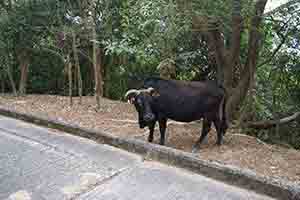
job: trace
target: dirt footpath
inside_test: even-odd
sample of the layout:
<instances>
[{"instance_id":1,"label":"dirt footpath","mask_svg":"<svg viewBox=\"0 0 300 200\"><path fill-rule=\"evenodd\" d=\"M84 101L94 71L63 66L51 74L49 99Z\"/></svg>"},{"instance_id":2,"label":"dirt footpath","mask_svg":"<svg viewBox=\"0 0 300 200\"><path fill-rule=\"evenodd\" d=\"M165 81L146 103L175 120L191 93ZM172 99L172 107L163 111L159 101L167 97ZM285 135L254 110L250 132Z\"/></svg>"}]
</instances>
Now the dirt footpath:
<instances>
[{"instance_id":1,"label":"dirt footpath","mask_svg":"<svg viewBox=\"0 0 300 200\"><path fill-rule=\"evenodd\" d=\"M83 97L83 103L79 106L79 98L74 98L74 106L70 109L68 98L60 96L40 95L30 95L25 97L0 96L0 105L21 112L34 114L40 116L45 116L69 123L78 125L87 128L98 129L107 133L122 137L140 139L146 141L148 134L148 129L139 129L137 122L137 114L132 106L126 103L104 99L101 100L101 111L96 111L95 101L93 97ZM238 133L230 129L224 138L224 144L220 147L215 146L216 136L215 130L211 130L207 141L202 147L199 156L203 159L216 161L225 164L234 165L243 168L252 170L259 174L276 178L281 178L300 183L300 152L293 149L289 149L279 146L266 144L251 137ZM199 137L201 129L201 124L197 123L191 123L187 124L170 121L167 130L167 146L190 152L192 145ZM159 133L157 129L155 131L155 144L159 139Z\"/></svg>"}]
</instances>

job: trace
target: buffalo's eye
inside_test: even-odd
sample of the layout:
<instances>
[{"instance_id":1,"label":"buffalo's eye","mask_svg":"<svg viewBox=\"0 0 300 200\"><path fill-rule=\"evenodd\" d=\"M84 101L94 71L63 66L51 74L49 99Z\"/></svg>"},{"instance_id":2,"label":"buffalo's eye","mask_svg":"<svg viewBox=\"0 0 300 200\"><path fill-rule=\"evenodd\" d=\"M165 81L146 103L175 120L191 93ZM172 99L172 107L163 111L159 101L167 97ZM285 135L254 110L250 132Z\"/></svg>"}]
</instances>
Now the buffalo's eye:
<instances>
[{"instance_id":1,"label":"buffalo's eye","mask_svg":"<svg viewBox=\"0 0 300 200\"><path fill-rule=\"evenodd\" d=\"M142 112L143 110L143 103L141 99L136 99L135 106L138 112Z\"/></svg>"},{"instance_id":2,"label":"buffalo's eye","mask_svg":"<svg viewBox=\"0 0 300 200\"><path fill-rule=\"evenodd\" d=\"M143 102L139 99L137 101L138 106L142 107L143 106Z\"/></svg>"}]
</instances>

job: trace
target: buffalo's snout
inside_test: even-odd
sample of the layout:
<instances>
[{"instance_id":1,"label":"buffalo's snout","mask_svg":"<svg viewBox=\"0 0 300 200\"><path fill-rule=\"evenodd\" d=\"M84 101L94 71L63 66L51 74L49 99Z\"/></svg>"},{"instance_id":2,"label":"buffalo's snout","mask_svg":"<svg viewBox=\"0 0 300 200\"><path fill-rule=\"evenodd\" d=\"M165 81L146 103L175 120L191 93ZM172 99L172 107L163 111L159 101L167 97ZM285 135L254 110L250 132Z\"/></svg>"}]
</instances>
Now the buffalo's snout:
<instances>
[{"instance_id":1,"label":"buffalo's snout","mask_svg":"<svg viewBox=\"0 0 300 200\"><path fill-rule=\"evenodd\" d=\"M154 114L150 113L146 113L148 114L145 114L144 119L145 122L147 123L151 122L155 120L155 118Z\"/></svg>"}]
</instances>

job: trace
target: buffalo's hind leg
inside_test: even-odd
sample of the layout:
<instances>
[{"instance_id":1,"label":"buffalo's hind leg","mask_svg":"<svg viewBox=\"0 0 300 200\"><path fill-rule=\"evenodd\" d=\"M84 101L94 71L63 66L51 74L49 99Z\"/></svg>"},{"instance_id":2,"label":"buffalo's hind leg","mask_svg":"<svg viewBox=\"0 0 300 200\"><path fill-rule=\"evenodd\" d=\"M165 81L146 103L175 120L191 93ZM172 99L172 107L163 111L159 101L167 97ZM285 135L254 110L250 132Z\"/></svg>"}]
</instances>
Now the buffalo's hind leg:
<instances>
[{"instance_id":1,"label":"buffalo's hind leg","mask_svg":"<svg viewBox=\"0 0 300 200\"><path fill-rule=\"evenodd\" d=\"M160 119L159 122L160 136L161 134L160 139L160 143L158 144L163 145L165 144L165 135L167 124L167 119L163 118L164 119Z\"/></svg>"},{"instance_id":2,"label":"buffalo's hind leg","mask_svg":"<svg viewBox=\"0 0 300 200\"><path fill-rule=\"evenodd\" d=\"M156 121L152 123L149 125L149 131L148 142L152 143L153 141L154 136L154 132Z\"/></svg>"},{"instance_id":3,"label":"buffalo's hind leg","mask_svg":"<svg viewBox=\"0 0 300 200\"><path fill-rule=\"evenodd\" d=\"M222 145L224 130L223 132L222 122L218 117L213 121L217 132L217 138L216 145L220 146Z\"/></svg>"},{"instance_id":4,"label":"buffalo's hind leg","mask_svg":"<svg viewBox=\"0 0 300 200\"><path fill-rule=\"evenodd\" d=\"M200 148L201 143L203 142L209 132L211 128L211 121L207 119L203 119L202 132L200 137L198 141L194 144L192 149L192 153L194 153L198 152L198 151Z\"/></svg>"}]
</instances>

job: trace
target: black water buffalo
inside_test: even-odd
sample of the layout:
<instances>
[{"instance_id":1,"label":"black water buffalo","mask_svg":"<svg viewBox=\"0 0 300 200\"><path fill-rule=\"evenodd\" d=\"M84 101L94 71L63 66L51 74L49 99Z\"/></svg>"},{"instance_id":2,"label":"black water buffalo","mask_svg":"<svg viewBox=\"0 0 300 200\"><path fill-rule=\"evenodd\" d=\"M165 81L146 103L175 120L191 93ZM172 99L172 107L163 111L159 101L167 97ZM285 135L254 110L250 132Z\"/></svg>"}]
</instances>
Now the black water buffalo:
<instances>
[{"instance_id":1,"label":"black water buffalo","mask_svg":"<svg viewBox=\"0 0 300 200\"><path fill-rule=\"evenodd\" d=\"M186 81L170 80L166 80L159 78L149 78L144 81L142 89L137 90L135 89L130 90L126 93L125 98L134 105L138 113L139 123L140 128L149 127L150 133L148 139L149 143L153 141L153 135L155 124L158 120L161 135L159 144L164 145L165 141L165 134L167 123L167 119L171 119L175 121L184 122L191 122L197 120L203 119L203 126L200 138L193 146L193 152L197 151L210 130L213 121L217 131L217 144L222 145L222 138L227 129L226 117L225 113L226 95L224 88L218 85L213 81L194 81L190 82Z\"/></svg>"}]
</instances>

